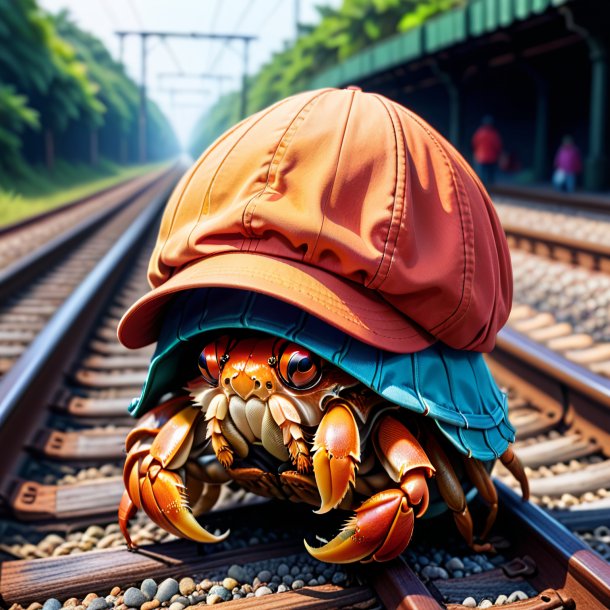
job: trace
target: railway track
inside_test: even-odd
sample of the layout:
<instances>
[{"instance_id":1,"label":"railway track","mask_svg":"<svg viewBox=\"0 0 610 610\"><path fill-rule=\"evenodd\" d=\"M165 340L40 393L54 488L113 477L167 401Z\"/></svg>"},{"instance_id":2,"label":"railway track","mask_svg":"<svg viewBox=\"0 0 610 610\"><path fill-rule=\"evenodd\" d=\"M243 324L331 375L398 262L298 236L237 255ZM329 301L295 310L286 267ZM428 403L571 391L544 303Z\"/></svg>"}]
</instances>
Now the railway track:
<instances>
[{"instance_id":1,"label":"railway track","mask_svg":"<svg viewBox=\"0 0 610 610\"><path fill-rule=\"evenodd\" d=\"M20 259L27 258L34 251L39 249L63 234L63 237L56 246L63 241L65 249L66 232L80 226L75 235L81 235L103 221L147 188L167 170L159 171L133 178L85 197L48 211L0 228L0 271L14 264ZM26 263L32 263L30 258Z\"/></svg>"},{"instance_id":2,"label":"railway track","mask_svg":"<svg viewBox=\"0 0 610 610\"><path fill-rule=\"evenodd\" d=\"M64 228L68 220L63 213L45 216L42 221L29 223L18 230L19 240L28 247L28 254L17 260L0 272L0 294L2 301L0 308L0 376L5 374L31 343L59 306L85 277L128 225L149 202L151 189L164 188L175 179L175 172L165 170L127 183L69 208L67 212L76 212L80 221L45 243L37 244L41 222L46 228L51 221L53 229ZM72 224L76 219L73 213L69 219ZM4 238L0 238L0 244L4 244Z\"/></svg>"},{"instance_id":3,"label":"railway track","mask_svg":"<svg viewBox=\"0 0 610 610\"><path fill-rule=\"evenodd\" d=\"M607 608L610 604L610 565L538 507L525 503L510 489L500 483L501 512L493 534L497 554L475 554L458 540L450 517L418 522L414 540L401 560L378 566L332 566L317 563L303 552L302 539L336 530L337 522L322 523L306 508L261 502L239 491L228 491L218 510L206 515L206 526L213 531L232 527L233 533L226 543L202 546L175 539L143 520L134 523L131 537L142 546L138 553L127 552L115 521L122 485L119 474L124 436L131 424L125 416L127 402L137 394L146 374L150 349L129 353L115 342L115 324L126 306L145 289L143 272L152 244L146 241L164 198L159 193L156 206L148 206L100 260L86 280L62 305L0 382L0 442L5 454L0 466L2 490L0 590L3 608L57 610L61 607L92 610L169 607L174 610L224 601L227 608L353 608L458 609L496 605L523 610L570 608Z\"/></svg>"}]
</instances>

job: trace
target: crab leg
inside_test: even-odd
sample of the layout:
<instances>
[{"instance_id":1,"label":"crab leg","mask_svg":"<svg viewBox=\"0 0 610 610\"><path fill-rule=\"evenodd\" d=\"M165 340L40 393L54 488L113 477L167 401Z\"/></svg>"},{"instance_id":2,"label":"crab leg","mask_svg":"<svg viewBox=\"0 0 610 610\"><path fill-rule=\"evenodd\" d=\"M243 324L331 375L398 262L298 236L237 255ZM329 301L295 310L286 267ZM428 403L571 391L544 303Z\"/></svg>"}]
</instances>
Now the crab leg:
<instances>
[{"instance_id":1,"label":"crab leg","mask_svg":"<svg viewBox=\"0 0 610 610\"><path fill-rule=\"evenodd\" d=\"M529 482L522 465L516 454L514 452L510 445L500 457L501 463L507 468L520 484L523 500L528 500L530 492L529 489Z\"/></svg>"},{"instance_id":2,"label":"crab leg","mask_svg":"<svg viewBox=\"0 0 610 610\"><path fill-rule=\"evenodd\" d=\"M473 534L473 523L464 492L450 460L433 434L427 434L426 449L432 461L436 466L437 470L435 479L441 496L453 514L457 529L470 547L477 552L492 551L492 545L488 543L483 545L474 543Z\"/></svg>"},{"instance_id":3,"label":"crab leg","mask_svg":"<svg viewBox=\"0 0 610 610\"><path fill-rule=\"evenodd\" d=\"M474 485L481 496L490 506L490 510L483 530L480 535L480 539L486 539L496 519L498 510L498 498L497 491L493 482L483 463L476 459L464 457L463 461L469 478Z\"/></svg>"},{"instance_id":4,"label":"crab leg","mask_svg":"<svg viewBox=\"0 0 610 610\"><path fill-rule=\"evenodd\" d=\"M328 512L339 504L346 494L350 485L355 483L356 470L360 461L360 440L358 428L354 416L346 404L337 400L328 409L321 421L316 432L312 449L314 453L313 464L314 475L321 499L321 506L317 513L322 514Z\"/></svg>"}]
</instances>

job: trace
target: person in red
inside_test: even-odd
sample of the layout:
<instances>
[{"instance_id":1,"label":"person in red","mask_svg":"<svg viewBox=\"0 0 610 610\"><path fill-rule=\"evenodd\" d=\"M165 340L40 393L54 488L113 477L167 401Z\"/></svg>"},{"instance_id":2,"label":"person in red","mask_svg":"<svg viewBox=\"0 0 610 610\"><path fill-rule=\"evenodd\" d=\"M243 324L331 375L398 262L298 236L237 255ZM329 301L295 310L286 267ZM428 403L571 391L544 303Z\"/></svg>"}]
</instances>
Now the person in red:
<instances>
[{"instance_id":1,"label":"person in red","mask_svg":"<svg viewBox=\"0 0 610 610\"><path fill-rule=\"evenodd\" d=\"M571 136L567 135L562 139L562 143L556 154L554 162L555 171L553 175L553 184L560 190L564 190L570 193L574 192L576 184L577 175L582 171L582 162L581 155Z\"/></svg>"},{"instance_id":2,"label":"person in red","mask_svg":"<svg viewBox=\"0 0 610 610\"><path fill-rule=\"evenodd\" d=\"M502 141L499 132L494 126L494 120L489 114L483 117L481 126L475 132L471 141L477 171L480 177L485 184L492 184L495 180L496 171L502 150Z\"/></svg>"}]
</instances>

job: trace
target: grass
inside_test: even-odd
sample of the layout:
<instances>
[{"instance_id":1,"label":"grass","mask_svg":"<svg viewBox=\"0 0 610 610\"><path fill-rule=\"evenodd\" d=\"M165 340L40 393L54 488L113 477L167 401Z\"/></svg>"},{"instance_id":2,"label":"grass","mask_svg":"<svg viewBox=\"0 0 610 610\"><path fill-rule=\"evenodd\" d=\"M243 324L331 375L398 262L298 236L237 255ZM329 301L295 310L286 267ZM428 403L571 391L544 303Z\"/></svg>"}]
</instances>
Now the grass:
<instances>
[{"instance_id":1,"label":"grass","mask_svg":"<svg viewBox=\"0 0 610 610\"><path fill-rule=\"evenodd\" d=\"M28 168L20 178L15 180L5 176L0 176L0 227L63 205L114 185L127 179L153 171L163 166L166 162L141 165L121 166L103 160L94 168L88 165L75 165L60 161L52 172L39 168Z\"/></svg>"}]
</instances>

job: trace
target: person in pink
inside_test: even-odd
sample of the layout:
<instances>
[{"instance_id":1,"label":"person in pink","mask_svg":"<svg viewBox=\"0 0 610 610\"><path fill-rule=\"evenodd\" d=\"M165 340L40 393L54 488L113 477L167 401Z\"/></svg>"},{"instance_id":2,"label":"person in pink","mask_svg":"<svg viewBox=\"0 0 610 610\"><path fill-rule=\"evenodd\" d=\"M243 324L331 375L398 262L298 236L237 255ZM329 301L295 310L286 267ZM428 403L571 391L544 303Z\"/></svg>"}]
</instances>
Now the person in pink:
<instances>
[{"instance_id":1,"label":"person in pink","mask_svg":"<svg viewBox=\"0 0 610 610\"><path fill-rule=\"evenodd\" d=\"M495 176L498 163L503 147L502 140L498 131L495 127L493 117L486 115L483 119L480 127L475 131L471 142L476 168L480 177L485 184L492 184L495 180Z\"/></svg>"},{"instance_id":2,"label":"person in pink","mask_svg":"<svg viewBox=\"0 0 610 610\"><path fill-rule=\"evenodd\" d=\"M553 177L553 184L560 190L564 190L570 193L574 192L576 184L577 176L582 170L582 160L581 155L571 136L564 136L562 143L557 151L554 162L555 171Z\"/></svg>"}]
</instances>

